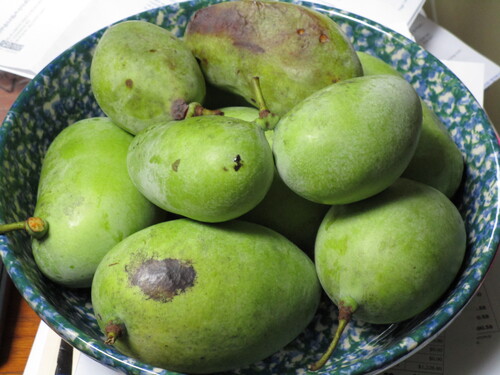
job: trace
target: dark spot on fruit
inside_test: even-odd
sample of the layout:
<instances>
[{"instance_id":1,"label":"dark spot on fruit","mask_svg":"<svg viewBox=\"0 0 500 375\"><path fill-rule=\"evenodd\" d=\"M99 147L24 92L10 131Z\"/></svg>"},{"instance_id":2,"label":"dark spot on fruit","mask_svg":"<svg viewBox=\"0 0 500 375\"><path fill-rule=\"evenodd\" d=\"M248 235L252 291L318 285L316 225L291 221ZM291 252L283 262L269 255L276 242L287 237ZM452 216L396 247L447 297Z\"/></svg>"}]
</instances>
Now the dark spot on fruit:
<instances>
[{"instance_id":1,"label":"dark spot on fruit","mask_svg":"<svg viewBox=\"0 0 500 375\"><path fill-rule=\"evenodd\" d=\"M184 99L177 99L175 100L174 100L171 106L171 115L173 119L177 120L181 120L185 118L188 109L188 105Z\"/></svg>"},{"instance_id":2,"label":"dark spot on fruit","mask_svg":"<svg viewBox=\"0 0 500 375\"><path fill-rule=\"evenodd\" d=\"M224 165L223 169L224 171L228 171L228 170Z\"/></svg>"},{"instance_id":3,"label":"dark spot on fruit","mask_svg":"<svg viewBox=\"0 0 500 375\"><path fill-rule=\"evenodd\" d=\"M321 34L319 38L320 43L325 43L329 41L329 37L325 34Z\"/></svg>"},{"instance_id":4,"label":"dark spot on fruit","mask_svg":"<svg viewBox=\"0 0 500 375\"><path fill-rule=\"evenodd\" d=\"M196 34L228 37L232 41L234 46L240 48L248 50L254 53L264 53L265 49L257 43L255 36L255 29L253 23L248 21L247 16L241 12L237 7L206 7L197 11L189 22L185 35Z\"/></svg>"},{"instance_id":5,"label":"dark spot on fruit","mask_svg":"<svg viewBox=\"0 0 500 375\"><path fill-rule=\"evenodd\" d=\"M243 166L243 162L240 155L238 153L233 159L234 164L235 162L234 169L236 171L237 171Z\"/></svg>"},{"instance_id":6,"label":"dark spot on fruit","mask_svg":"<svg viewBox=\"0 0 500 375\"><path fill-rule=\"evenodd\" d=\"M150 49L149 52L154 53L158 51L155 49Z\"/></svg>"},{"instance_id":7,"label":"dark spot on fruit","mask_svg":"<svg viewBox=\"0 0 500 375\"><path fill-rule=\"evenodd\" d=\"M194 286L196 276L196 272L190 262L169 258L160 260L154 259L147 259L132 271L129 271L129 280L132 285L140 288L147 297L160 302L170 302L176 296L187 291L190 287Z\"/></svg>"},{"instance_id":8,"label":"dark spot on fruit","mask_svg":"<svg viewBox=\"0 0 500 375\"><path fill-rule=\"evenodd\" d=\"M115 262L115 263L108 264L109 267L114 266L119 264L119 262Z\"/></svg>"},{"instance_id":9,"label":"dark spot on fruit","mask_svg":"<svg viewBox=\"0 0 500 375\"><path fill-rule=\"evenodd\" d=\"M133 80L131 79L126 79L125 84L127 88L132 88L133 86Z\"/></svg>"},{"instance_id":10,"label":"dark spot on fruit","mask_svg":"<svg viewBox=\"0 0 500 375\"><path fill-rule=\"evenodd\" d=\"M306 31L302 28L298 28L300 29L296 29L298 30L296 31L298 35L303 35L305 32Z\"/></svg>"},{"instance_id":11,"label":"dark spot on fruit","mask_svg":"<svg viewBox=\"0 0 500 375\"><path fill-rule=\"evenodd\" d=\"M180 163L180 159L178 159L174 161L171 166L172 166L172 170L175 172L179 171L178 170L178 167Z\"/></svg>"}]
</instances>

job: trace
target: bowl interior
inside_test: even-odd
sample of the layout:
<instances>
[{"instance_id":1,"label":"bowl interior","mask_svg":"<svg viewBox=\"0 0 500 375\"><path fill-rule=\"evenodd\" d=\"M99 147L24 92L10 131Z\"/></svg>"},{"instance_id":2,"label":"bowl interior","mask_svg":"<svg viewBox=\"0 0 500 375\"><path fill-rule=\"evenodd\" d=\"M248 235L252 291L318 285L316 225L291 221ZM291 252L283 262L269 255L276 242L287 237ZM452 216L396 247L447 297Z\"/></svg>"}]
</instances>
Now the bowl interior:
<instances>
[{"instance_id":1,"label":"bowl interior","mask_svg":"<svg viewBox=\"0 0 500 375\"><path fill-rule=\"evenodd\" d=\"M307 2L300 3L328 15L338 23L351 40L356 49L378 56L399 70L441 119L463 154L466 166L462 185L455 201L466 223L468 233L467 256L461 272L447 294L431 308L417 317L401 324L386 326L375 326L354 320L348 327L334 358L318 373L331 374L361 374L380 371L405 358L440 333L464 307L481 284L498 247L499 231L497 227L499 184L498 154L499 148L493 128L483 110L463 84L440 62L413 42L376 23L330 7ZM0 159L0 221L7 222L22 220L31 215L34 209L39 173L43 157L50 143L63 128L81 119L103 115L92 95L89 80L89 71L93 50L103 30L84 39L57 58L32 80L13 105L0 129L1 154ZM103 337L97 326L90 301L90 290L72 290L56 286L41 275L34 262L28 237L20 233L0 237L0 253L14 282L27 301L45 322L75 347L105 364L133 374L171 374L167 370L157 369L122 355L103 343ZM242 374L300 374L326 350L336 326L336 308L325 298L314 320L305 332L281 351L261 362L235 372ZM140 19L160 25L181 36L191 15L198 9L219 1L203 0L175 4L136 15L129 19Z\"/></svg>"}]
</instances>

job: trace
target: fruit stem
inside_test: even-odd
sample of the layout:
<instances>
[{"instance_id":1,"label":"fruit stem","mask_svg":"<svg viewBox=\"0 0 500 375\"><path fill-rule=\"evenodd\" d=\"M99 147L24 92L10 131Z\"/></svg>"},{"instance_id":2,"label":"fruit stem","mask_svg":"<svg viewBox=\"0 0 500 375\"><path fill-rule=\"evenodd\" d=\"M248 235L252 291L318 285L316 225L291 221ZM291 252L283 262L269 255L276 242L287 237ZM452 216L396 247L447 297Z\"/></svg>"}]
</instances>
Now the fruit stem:
<instances>
[{"instance_id":1,"label":"fruit stem","mask_svg":"<svg viewBox=\"0 0 500 375\"><path fill-rule=\"evenodd\" d=\"M313 371L317 371L323 367L326 363L333 353L339 342L343 332L350 320L355 309L351 306L347 306L341 302L340 304L338 316L338 326L336 330L335 334L327 350L318 361L308 366L309 370Z\"/></svg>"},{"instance_id":2,"label":"fruit stem","mask_svg":"<svg viewBox=\"0 0 500 375\"><path fill-rule=\"evenodd\" d=\"M223 115L223 112L218 109L212 110L208 109L204 107L199 103L195 102L193 102L189 104L184 118L195 117L199 116L212 115Z\"/></svg>"},{"instance_id":3,"label":"fruit stem","mask_svg":"<svg viewBox=\"0 0 500 375\"><path fill-rule=\"evenodd\" d=\"M105 328L105 333L106 337L105 344L110 345L114 345L117 339L124 335L125 330L125 326L122 324L111 321L109 322L108 322Z\"/></svg>"},{"instance_id":4,"label":"fruit stem","mask_svg":"<svg viewBox=\"0 0 500 375\"><path fill-rule=\"evenodd\" d=\"M253 122L255 122L265 130L270 130L274 129L280 118L269 110L267 106L261 89L260 82L260 78L256 76L252 78L252 87L254 95L255 95L256 103L259 109L259 118Z\"/></svg>"},{"instance_id":5,"label":"fruit stem","mask_svg":"<svg viewBox=\"0 0 500 375\"><path fill-rule=\"evenodd\" d=\"M31 236L38 239L42 238L47 234L48 230L48 224L45 220L38 217L31 217L26 220L19 222L4 224L0 225L0 234L4 234L12 231L21 230L25 230Z\"/></svg>"}]
</instances>

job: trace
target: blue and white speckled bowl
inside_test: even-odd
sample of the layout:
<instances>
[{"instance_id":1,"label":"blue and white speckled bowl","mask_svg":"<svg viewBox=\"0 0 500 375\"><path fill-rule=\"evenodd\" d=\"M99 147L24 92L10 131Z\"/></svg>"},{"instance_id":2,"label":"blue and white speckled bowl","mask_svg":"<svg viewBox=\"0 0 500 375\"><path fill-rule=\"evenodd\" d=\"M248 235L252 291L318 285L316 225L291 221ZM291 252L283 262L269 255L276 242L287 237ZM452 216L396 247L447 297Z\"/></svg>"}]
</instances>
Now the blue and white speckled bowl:
<instances>
[{"instance_id":1,"label":"blue and white speckled bowl","mask_svg":"<svg viewBox=\"0 0 500 375\"><path fill-rule=\"evenodd\" d=\"M494 257L499 241L499 147L493 127L482 109L471 94L451 72L431 55L414 43L387 28L365 19L326 6L303 2L302 4L327 14L340 24L357 49L378 56L398 69L439 116L462 152L466 165L464 181L456 202L465 220L468 232L467 255L462 271L450 290L433 308L405 323L388 326L375 326L355 321L348 326L345 336L334 356L320 374L358 374L377 373L406 358L438 335L461 311L481 284ZM65 127L83 118L102 115L90 90L89 69L93 50L102 30L83 40L57 58L33 79L13 105L0 129L0 221L8 222L24 219L33 213L41 161L51 141ZM19 233L0 237L0 253L14 282L26 300L45 322L75 347L104 364L132 374L172 374L166 370L155 368L125 356L106 345L95 321L88 291L74 291L55 286L41 275L33 261L28 236ZM326 348L336 327L336 308L325 302L310 326L300 337L275 355L235 374L307 374L306 365L315 361ZM181 3L142 13L130 18L145 20L162 26L181 36L188 20L194 11L218 0L203 0Z\"/></svg>"}]
</instances>

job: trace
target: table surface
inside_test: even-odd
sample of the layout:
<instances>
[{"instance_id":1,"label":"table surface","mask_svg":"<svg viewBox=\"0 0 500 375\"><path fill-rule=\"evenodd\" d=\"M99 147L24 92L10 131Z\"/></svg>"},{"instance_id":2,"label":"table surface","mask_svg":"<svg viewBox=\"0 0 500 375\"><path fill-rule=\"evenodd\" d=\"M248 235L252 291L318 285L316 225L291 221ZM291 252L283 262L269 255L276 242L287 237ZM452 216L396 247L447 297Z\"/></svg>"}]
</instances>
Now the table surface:
<instances>
[{"instance_id":1,"label":"table surface","mask_svg":"<svg viewBox=\"0 0 500 375\"><path fill-rule=\"evenodd\" d=\"M22 375L40 322L40 319L23 298L11 282L9 288L10 291L7 303L8 309L6 320L6 325L3 338L0 344L0 375ZM3 120L8 110L14 101L26 84L28 80L20 79L12 80L12 77L0 72L0 125Z\"/></svg>"}]
</instances>

